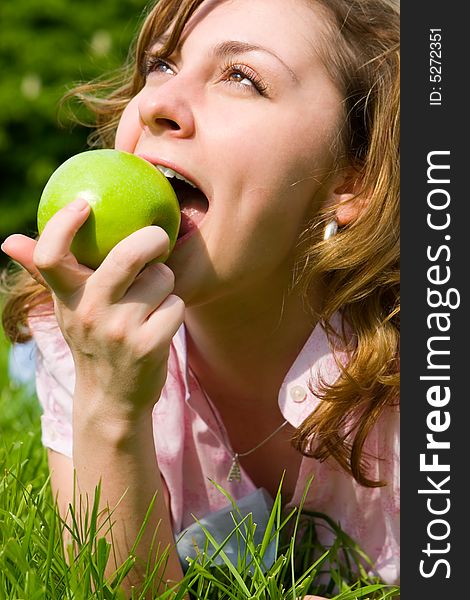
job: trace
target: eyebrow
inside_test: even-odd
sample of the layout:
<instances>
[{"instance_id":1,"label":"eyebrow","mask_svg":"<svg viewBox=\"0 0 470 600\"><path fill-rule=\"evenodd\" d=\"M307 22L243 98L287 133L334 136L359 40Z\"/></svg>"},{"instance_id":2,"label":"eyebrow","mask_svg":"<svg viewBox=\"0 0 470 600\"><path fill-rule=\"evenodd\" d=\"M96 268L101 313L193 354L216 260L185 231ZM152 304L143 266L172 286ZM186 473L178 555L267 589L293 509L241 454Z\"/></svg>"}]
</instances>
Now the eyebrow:
<instances>
[{"instance_id":1,"label":"eyebrow","mask_svg":"<svg viewBox=\"0 0 470 600\"><path fill-rule=\"evenodd\" d=\"M213 48L212 53L216 58L225 58L232 56L249 52L258 51L266 53L270 55L280 62L289 73L294 82L298 83L298 78L294 71L289 67L279 55L272 50L259 45L235 40L230 40L228 41L224 41L218 44Z\"/></svg>"}]
</instances>

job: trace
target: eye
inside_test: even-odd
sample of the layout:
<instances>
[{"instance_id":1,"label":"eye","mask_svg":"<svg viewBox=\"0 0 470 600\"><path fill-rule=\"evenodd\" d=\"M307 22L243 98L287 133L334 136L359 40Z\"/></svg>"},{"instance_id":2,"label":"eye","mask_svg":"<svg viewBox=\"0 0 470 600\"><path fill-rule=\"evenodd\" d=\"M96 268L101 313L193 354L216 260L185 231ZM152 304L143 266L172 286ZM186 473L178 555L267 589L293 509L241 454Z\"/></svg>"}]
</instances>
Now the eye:
<instances>
[{"instance_id":1,"label":"eye","mask_svg":"<svg viewBox=\"0 0 470 600\"><path fill-rule=\"evenodd\" d=\"M241 64L228 64L223 67L222 72L224 78L227 83L236 86L244 91L252 91L264 96L267 95L268 87L257 73L249 66Z\"/></svg>"},{"instance_id":2,"label":"eye","mask_svg":"<svg viewBox=\"0 0 470 600\"><path fill-rule=\"evenodd\" d=\"M143 70L143 73L145 77L149 76L152 73L157 73L174 75L175 71L173 67L167 62L158 56L154 55L148 55L146 58Z\"/></svg>"},{"instance_id":3,"label":"eye","mask_svg":"<svg viewBox=\"0 0 470 600\"><path fill-rule=\"evenodd\" d=\"M252 80L248 77L242 73L238 71L234 71L230 74L229 78L232 81L239 84L249 86L254 86L254 84Z\"/></svg>"}]
</instances>

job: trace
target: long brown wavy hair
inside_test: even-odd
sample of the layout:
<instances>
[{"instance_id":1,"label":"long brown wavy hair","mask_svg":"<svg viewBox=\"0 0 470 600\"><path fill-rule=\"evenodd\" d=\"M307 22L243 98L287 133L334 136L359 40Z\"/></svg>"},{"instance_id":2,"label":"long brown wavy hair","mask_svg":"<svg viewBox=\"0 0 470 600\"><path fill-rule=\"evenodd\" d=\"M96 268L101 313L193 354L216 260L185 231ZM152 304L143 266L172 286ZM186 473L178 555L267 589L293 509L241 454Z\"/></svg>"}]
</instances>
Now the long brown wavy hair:
<instances>
[{"instance_id":1,"label":"long brown wavy hair","mask_svg":"<svg viewBox=\"0 0 470 600\"><path fill-rule=\"evenodd\" d=\"M345 100L345 122L338 145L338 163L354 165L360 185L360 196L368 199L359 218L325 242L321 235L325 222L334 212L320 214L303 235L294 277L308 304L310 284L320 276L326 283L326 298L318 317L332 340L337 338L327 324L334 313L340 310L344 321L355 333L355 345L347 365L341 365L341 376L333 385L321 387L322 402L296 431L292 444L302 453L323 461L330 455L362 485L374 487L385 483L368 478L368 461L364 451L365 440L384 410L397 403L399 380L398 342L399 338L399 4L393 0L304 0L323 10L328 31L319 50L331 76L343 92ZM125 107L144 85L143 66L147 50L163 32L171 31L161 55L169 55L175 48L185 24L203 0L161 0L148 8L142 27L123 68L111 77L77 87L67 96L77 98L90 109L93 115L93 130L89 138L90 147L112 147L118 122ZM27 317L32 308L51 307L49 294L23 271L7 274L2 287L8 291L2 317L5 331L14 342L28 340Z\"/></svg>"}]
</instances>

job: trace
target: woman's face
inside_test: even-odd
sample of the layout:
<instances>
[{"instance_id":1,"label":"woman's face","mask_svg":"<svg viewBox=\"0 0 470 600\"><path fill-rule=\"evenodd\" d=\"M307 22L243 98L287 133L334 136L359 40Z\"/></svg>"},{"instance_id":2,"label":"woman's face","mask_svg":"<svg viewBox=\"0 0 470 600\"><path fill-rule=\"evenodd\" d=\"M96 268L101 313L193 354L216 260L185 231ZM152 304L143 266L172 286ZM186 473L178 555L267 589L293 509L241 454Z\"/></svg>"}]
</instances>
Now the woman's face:
<instances>
[{"instance_id":1,"label":"woman's face","mask_svg":"<svg viewBox=\"0 0 470 600\"><path fill-rule=\"evenodd\" d=\"M253 293L262 281L288 281L299 236L312 216L324 202L331 202L332 192L338 181L332 174L333 162L332 148L344 119L341 94L329 77L316 51L325 30L321 11L300 0L206 0L187 23L177 49L171 57L158 58L159 42L149 49L145 85L123 113L116 137L116 147L142 156L154 164L170 167L198 186L199 191L184 183L176 188L182 208L182 226L179 239L168 264L176 275L176 290L189 304L203 302L238 289Z\"/></svg>"}]
</instances>

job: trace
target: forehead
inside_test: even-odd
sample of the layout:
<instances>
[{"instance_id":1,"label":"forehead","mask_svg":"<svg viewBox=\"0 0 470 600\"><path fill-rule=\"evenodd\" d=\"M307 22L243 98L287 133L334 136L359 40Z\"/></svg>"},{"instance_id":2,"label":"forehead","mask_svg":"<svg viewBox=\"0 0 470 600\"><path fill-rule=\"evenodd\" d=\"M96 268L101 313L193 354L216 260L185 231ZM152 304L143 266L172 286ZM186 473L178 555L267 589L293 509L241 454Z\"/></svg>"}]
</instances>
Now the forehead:
<instances>
[{"instance_id":1,"label":"forehead","mask_svg":"<svg viewBox=\"0 0 470 600\"><path fill-rule=\"evenodd\" d=\"M273 50L286 60L299 68L314 61L319 63L318 51L328 33L327 15L322 7L313 0L204 0L186 24L180 42L184 43L192 39L210 44L229 39L237 40L251 44L263 45Z\"/></svg>"}]
</instances>

